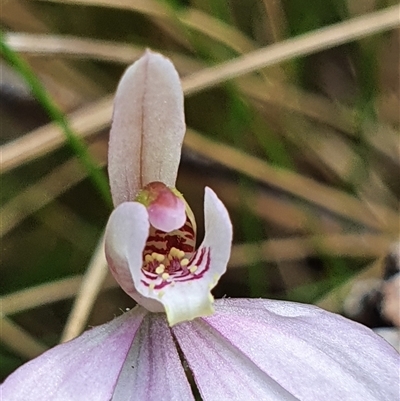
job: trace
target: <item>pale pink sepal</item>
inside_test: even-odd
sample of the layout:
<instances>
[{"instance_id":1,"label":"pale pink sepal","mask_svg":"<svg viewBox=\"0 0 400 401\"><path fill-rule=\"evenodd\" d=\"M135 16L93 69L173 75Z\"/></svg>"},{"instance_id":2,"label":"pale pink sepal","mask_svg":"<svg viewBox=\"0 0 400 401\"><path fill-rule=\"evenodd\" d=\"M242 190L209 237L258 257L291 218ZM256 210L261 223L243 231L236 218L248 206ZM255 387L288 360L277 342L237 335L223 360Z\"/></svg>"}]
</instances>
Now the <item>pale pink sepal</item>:
<instances>
[{"instance_id":1,"label":"pale pink sepal","mask_svg":"<svg viewBox=\"0 0 400 401\"><path fill-rule=\"evenodd\" d=\"M225 273L230 255L232 239L232 227L227 210L217 196L210 188L206 188L204 204L205 230L205 236L203 242L190 261L188 269L197 265L197 269L192 276L184 281L175 280L160 290L152 289L142 281L142 272L129 258L129 264L136 289L145 297L159 301L164 306L168 321L171 326L179 322L193 319L200 316L206 316L213 313L213 298L210 291L217 283L220 277Z\"/></svg>"},{"instance_id":2,"label":"pale pink sepal","mask_svg":"<svg viewBox=\"0 0 400 401\"><path fill-rule=\"evenodd\" d=\"M125 362L116 387L112 401L142 401L146 400L190 401L194 399L169 328L168 328L164 314L147 314L136 336L131 349Z\"/></svg>"},{"instance_id":3,"label":"pale pink sepal","mask_svg":"<svg viewBox=\"0 0 400 401\"><path fill-rule=\"evenodd\" d=\"M140 189L150 182L160 181L174 188L180 159L181 148L185 131L183 96L179 77L172 63L167 58L147 50L143 57L127 69L120 82L115 96L114 109L109 146L108 168L112 195L115 206L125 201L130 201L134 200Z\"/></svg>"},{"instance_id":4,"label":"pale pink sepal","mask_svg":"<svg viewBox=\"0 0 400 401\"><path fill-rule=\"evenodd\" d=\"M112 274L123 290L141 305L146 307L149 311L163 311L162 305L158 302L151 299L146 299L137 290L133 281L131 271L133 269L140 271L143 263L143 252L149 233L150 224L148 218L148 213L145 206L137 202L125 202L117 206L111 214L106 227L105 234L105 252L108 265Z\"/></svg>"},{"instance_id":5,"label":"pale pink sepal","mask_svg":"<svg viewBox=\"0 0 400 401\"><path fill-rule=\"evenodd\" d=\"M312 306L279 301L259 300L236 300L224 299L216 302L216 313L212 316L175 326L173 331L195 377L202 396L205 401L220 399L255 401L263 399L273 400L332 401L370 401L393 400L398 399L400 358L393 348L367 328L337 315L329 313Z\"/></svg>"},{"instance_id":6,"label":"pale pink sepal","mask_svg":"<svg viewBox=\"0 0 400 401\"><path fill-rule=\"evenodd\" d=\"M143 308L137 308L104 325L93 328L74 340L57 346L24 365L8 377L0 388L1 400L8 401L110 401L118 380L121 370L134 338L146 312Z\"/></svg>"}]
</instances>

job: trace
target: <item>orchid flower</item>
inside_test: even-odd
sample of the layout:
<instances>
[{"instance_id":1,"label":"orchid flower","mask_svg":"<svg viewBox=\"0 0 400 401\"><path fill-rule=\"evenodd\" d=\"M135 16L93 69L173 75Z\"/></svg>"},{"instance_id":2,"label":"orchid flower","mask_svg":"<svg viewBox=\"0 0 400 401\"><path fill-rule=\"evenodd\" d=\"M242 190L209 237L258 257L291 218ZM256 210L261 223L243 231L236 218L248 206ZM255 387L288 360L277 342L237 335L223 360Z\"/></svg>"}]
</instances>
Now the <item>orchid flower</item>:
<instances>
[{"instance_id":1,"label":"orchid flower","mask_svg":"<svg viewBox=\"0 0 400 401\"><path fill-rule=\"evenodd\" d=\"M24 365L8 377L1 387L2 401L134 401L194 401L194 386L204 401L319 400L340 401L347 400L378 401L398 399L400 358L392 347L368 328L313 306L281 301L240 299L215 300L213 313L211 289L225 270L230 251L232 230L227 211L212 190L207 188L205 194L205 237L199 249L195 250L195 220L182 195L174 188L184 130L182 93L177 73L171 63L160 55L148 52L127 70L117 91L110 141L109 168L112 195L116 207L109 220L106 233L106 253L111 271L123 289L137 301L139 305L110 322L90 330L74 340L57 346Z\"/></svg>"},{"instance_id":2,"label":"orchid flower","mask_svg":"<svg viewBox=\"0 0 400 401\"><path fill-rule=\"evenodd\" d=\"M199 249L195 251L196 239L196 226L193 214L182 196L175 188L182 144L185 131L183 95L178 74L171 62L162 56L148 52L127 70L117 89L109 147L109 172L111 189L115 208L108 222L105 239L106 256L112 273L120 285L132 298L152 312L166 312L170 325L213 313L211 290L225 271L230 254L232 235L232 227L226 209L211 189L206 188L204 205L205 217L205 238Z\"/></svg>"}]
</instances>

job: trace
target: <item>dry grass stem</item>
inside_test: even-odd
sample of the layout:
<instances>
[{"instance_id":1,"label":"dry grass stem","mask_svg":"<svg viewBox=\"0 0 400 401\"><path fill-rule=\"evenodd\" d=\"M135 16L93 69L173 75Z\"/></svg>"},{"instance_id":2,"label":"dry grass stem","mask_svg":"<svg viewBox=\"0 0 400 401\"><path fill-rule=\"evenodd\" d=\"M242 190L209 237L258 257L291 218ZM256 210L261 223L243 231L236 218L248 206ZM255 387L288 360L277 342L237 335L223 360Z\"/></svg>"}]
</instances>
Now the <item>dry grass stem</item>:
<instances>
[{"instance_id":1,"label":"dry grass stem","mask_svg":"<svg viewBox=\"0 0 400 401\"><path fill-rule=\"evenodd\" d=\"M98 85L81 72L60 60L37 60L30 60L31 66L40 73L41 79L45 82L49 89L54 89L53 95L57 100L59 105L67 109L75 107L88 99L93 99L101 94ZM1 3L0 21L13 30L30 31L34 33L49 33L47 25L35 14L35 10L24 2L14 0Z\"/></svg>"},{"instance_id":2,"label":"dry grass stem","mask_svg":"<svg viewBox=\"0 0 400 401\"><path fill-rule=\"evenodd\" d=\"M1 172L3 174L20 165L28 162L44 155L58 148L65 143L65 137L60 127L53 123L49 123L23 136L0 147L0 152L2 156L1 165ZM70 114L68 119L73 130L83 137L86 137L98 132L109 125L112 113L112 96L101 99Z\"/></svg>"},{"instance_id":3,"label":"dry grass stem","mask_svg":"<svg viewBox=\"0 0 400 401\"><path fill-rule=\"evenodd\" d=\"M389 219L383 222L378 221L369 211L363 203L356 198L346 193L328 186L319 183L311 179L294 172L286 170L274 168L264 161L248 154L242 151L223 144L212 141L197 133L192 130L188 130L185 140L185 145L196 152L250 177L256 180L284 191L318 206L322 207L340 216L346 217L352 221L356 221L371 228L392 232L397 232L398 229L397 220ZM381 211L381 215L385 216L392 217L392 213L381 206L376 205L377 210Z\"/></svg>"},{"instance_id":4,"label":"dry grass stem","mask_svg":"<svg viewBox=\"0 0 400 401\"><path fill-rule=\"evenodd\" d=\"M360 199L369 207L372 214L379 220L383 222L388 219L396 219L396 213L389 208L390 206L394 207L396 203L395 197L378 173L372 162L366 165L351 142L344 138L336 134L333 130L320 127L315 127L304 122L300 124L296 120L292 122L292 127L289 133L284 133L288 139L292 141L296 146L301 147L303 153L309 157L309 161L315 161L317 165L322 163L324 169L327 168L335 174L336 178L347 184L351 184ZM380 209L376 209L371 201L376 203L382 205Z\"/></svg>"},{"instance_id":5,"label":"dry grass stem","mask_svg":"<svg viewBox=\"0 0 400 401\"><path fill-rule=\"evenodd\" d=\"M393 239L380 234L329 234L327 235L313 235L305 237L293 237L285 239L275 239L253 244L245 243L247 244L234 245L229 263L229 267L241 267L261 261L268 262L298 261L311 256L327 255L351 257L374 258L378 257L385 252L393 241Z\"/></svg>"},{"instance_id":6,"label":"dry grass stem","mask_svg":"<svg viewBox=\"0 0 400 401\"><path fill-rule=\"evenodd\" d=\"M136 46L129 43L121 43L73 36L41 34L33 34L21 32L8 32L5 36L5 42L17 52L37 57L44 57L48 58L51 55L56 55L60 57L84 58L107 61L122 64L130 64L141 56L145 50L145 47ZM184 55L180 53L164 51L163 53L171 59L182 76L205 67L202 63L195 59Z\"/></svg>"},{"instance_id":7,"label":"dry grass stem","mask_svg":"<svg viewBox=\"0 0 400 401\"><path fill-rule=\"evenodd\" d=\"M237 80L238 88L252 98L264 102L275 104L300 113L304 115L330 125L349 134L355 134L354 120L355 112L333 103L325 97L307 93L298 88L271 79L261 80L254 77L242 77ZM32 55L48 56L52 54L74 57L84 57L128 64L140 56L145 49L131 45L69 36L51 35L39 35L24 33L7 33L6 42L16 51ZM164 53L172 59L178 70L183 74L192 73L203 68L202 64L194 59L175 53Z\"/></svg>"},{"instance_id":8,"label":"dry grass stem","mask_svg":"<svg viewBox=\"0 0 400 401\"><path fill-rule=\"evenodd\" d=\"M283 7L281 0L263 0L264 7L266 12L266 15L268 22L270 29L273 42L277 42L284 37L284 33L287 25L284 14Z\"/></svg>"},{"instance_id":9,"label":"dry grass stem","mask_svg":"<svg viewBox=\"0 0 400 401\"><path fill-rule=\"evenodd\" d=\"M82 280L82 276L79 275L48 283L29 288L1 297L2 311L2 315L11 315L26 310L32 309L42 305L48 304L75 296Z\"/></svg>"},{"instance_id":10,"label":"dry grass stem","mask_svg":"<svg viewBox=\"0 0 400 401\"><path fill-rule=\"evenodd\" d=\"M107 264L104 252L104 239L103 235L99 241L91 261L85 274L75 299L74 304L63 331L60 342L66 342L76 337L84 331L87 321L98 295L103 287L106 278L108 273Z\"/></svg>"},{"instance_id":11,"label":"dry grass stem","mask_svg":"<svg viewBox=\"0 0 400 401\"><path fill-rule=\"evenodd\" d=\"M183 87L186 94L191 94L233 78L291 58L304 55L352 40L395 27L400 23L399 16L400 6L390 7L390 8L315 31L308 34L260 49L234 60L198 72L183 80ZM2 171L6 172L14 167L46 153L60 145L64 140L59 132L48 125L26 135L1 147L3 157L2 164ZM83 135L89 135L108 125L112 111L112 98L106 97L70 115L72 128Z\"/></svg>"},{"instance_id":12,"label":"dry grass stem","mask_svg":"<svg viewBox=\"0 0 400 401\"><path fill-rule=\"evenodd\" d=\"M2 237L16 226L28 216L48 204L67 190L81 181L87 176L87 172L82 169L78 160L74 158L69 160L56 168L50 173L42 178L36 183L32 185L16 196L0 209L0 218L2 223L0 227L0 237ZM105 165L106 161L106 156L101 142L95 143L89 146L90 152L95 155L100 165Z\"/></svg>"},{"instance_id":13,"label":"dry grass stem","mask_svg":"<svg viewBox=\"0 0 400 401\"><path fill-rule=\"evenodd\" d=\"M186 26L204 34L217 41L224 44L240 54L250 52L256 48L256 44L251 41L251 40L238 30L231 26L226 24L222 21L212 17L206 13L194 8L189 8L184 11L180 12L177 16L180 22Z\"/></svg>"},{"instance_id":14,"label":"dry grass stem","mask_svg":"<svg viewBox=\"0 0 400 401\"><path fill-rule=\"evenodd\" d=\"M399 131L394 130L392 126L380 124L382 125L375 125L371 127L367 127L365 137L367 142L370 144L381 153L399 167L400 167L400 150Z\"/></svg>"},{"instance_id":15,"label":"dry grass stem","mask_svg":"<svg viewBox=\"0 0 400 401\"><path fill-rule=\"evenodd\" d=\"M262 82L261 80L254 77L240 77L235 80L239 89L251 99L258 101L267 105L272 104L279 106L290 111L294 111L312 119L321 122L339 130L351 136L355 136L356 130L355 121L356 111L342 105L336 104L325 97L307 92L289 84L270 80Z\"/></svg>"},{"instance_id":16,"label":"dry grass stem","mask_svg":"<svg viewBox=\"0 0 400 401\"><path fill-rule=\"evenodd\" d=\"M2 307L2 316L10 315L38 307L74 297L77 293L82 284L83 276L77 274L76 276L70 277L29 288L4 296L0 300ZM114 279L109 275L105 280L103 288L106 289L118 286Z\"/></svg>"},{"instance_id":17,"label":"dry grass stem","mask_svg":"<svg viewBox=\"0 0 400 401\"><path fill-rule=\"evenodd\" d=\"M314 304L326 310L337 313L342 313L343 302L349 293L351 289L355 283L362 280L373 279L380 279L382 276L382 270L383 258L379 258L372 263L366 268L357 274L341 286L336 287L322 298ZM381 255L387 252L388 248L387 246L381 254Z\"/></svg>"},{"instance_id":18,"label":"dry grass stem","mask_svg":"<svg viewBox=\"0 0 400 401\"><path fill-rule=\"evenodd\" d=\"M67 4L77 4L87 6L97 6L134 11L152 17L160 18L169 22L169 29L175 28L178 22L184 26L195 30L217 41L226 45L239 53L246 52L254 49L255 45L243 34L238 30L213 17L208 14L194 8L188 7L183 11L176 11L171 9L166 5L154 0L115 0L111 2L106 2L99 0L45 0L51 2L55 2Z\"/></svg>"},{"instance_id":19,"label":"dry grass stem","mask_svg":"<svg viewBox=\"0 0 400 401\"><path fill-rule=\"evenodd\" d=\"M184 89L186 94L203 90L211 86L215 86L221 83L257 70L299 57L307 55L362 38L374 34L392 29L400 25L400 6L397 5L359 17L316 30L306 34L277 43L244 55L235 59L201 71L192 75L190 80L184 81Z\"/></svg>"},{"instance_id":20,"label":"dry grass stem","mask_svg":"<svg viewBox=\"0 0 400 401\"><path fill-rule=\"evenodd\" d=\"M272 225L277 226L291 233L309 233L310 231L321 232L342 232L341 223L334 219L329 219L326 215L313 213L309 210L305 209L301 203L297 203L276 194L276 193L257 188L246 190L246 196L244 196L237 184L223 181L219 179L208 177L204 184L216 189L218 195L223 202L232 209L239 208L244 206L255 215ZM194 182L192 177L190 183Z\"/></svg>"},{"instance_id":21,"label":"dry grass stem","mask_svg":"<svg viewBox=\"0 0 400 401\"><path fill-rule=\"evenodd\" d=\"M32 55L55 55L68 56L76 58L84 57L127 64L132 62L139 57L143 53L144 49L130 44L120 44L113 42L75 37L69 36L34 34L19 32L20 33L10 32L6 34L6 43L16 51L22 53Z\"/></svg>"},{"instance_id":22,"label":"dry grass stem","mask_svg":"<svg viewBox=\"0 0 400 401\"><path fill-rule=\"evenodd\" d=\"M16 353L21 356L27 359L32 359L46 351L48 348L30 335L30 334L21 328L9 319L6 317L2 317L0 321L0 338L1 342L11 349Z\"/></svg>"},{"instance_id":23,"label":"dry grass stem","mask_svg":"<svg viewBox=\"0 0 400 401\"><path fill-rule=\"evenodd\" d=\"M71 244L83 252L87 253L87 239L92 238L94 232L94 228L82 218L71 208L65 205L56 199L55 199L49 204L47 204L45 210L40 210L33 215L41 225L48 228L60 238L67 240Z\"/></svg>"}]
</instances>

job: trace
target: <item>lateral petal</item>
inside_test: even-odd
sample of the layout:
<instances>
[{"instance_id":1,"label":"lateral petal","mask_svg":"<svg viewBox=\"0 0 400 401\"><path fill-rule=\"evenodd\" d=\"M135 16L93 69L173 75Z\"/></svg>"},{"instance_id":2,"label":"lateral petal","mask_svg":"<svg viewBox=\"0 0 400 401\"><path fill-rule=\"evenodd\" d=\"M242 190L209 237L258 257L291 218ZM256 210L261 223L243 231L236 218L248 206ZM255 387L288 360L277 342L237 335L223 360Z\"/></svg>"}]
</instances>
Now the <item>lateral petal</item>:
<instances>
[{"instance_id":1,"label":"lateral petal","mask_svg":"<svg viewBox=\"0 0 400 401\"><path fill-rule=\"evenodd\" d=\"M128 312L108 323L89 330L74 340L57 346L22 366L7 378L0 388L2 399L9 401L41 401L45 400L60 401L72 400L77 401L110 401L121 370L137 331L146 313L143 308L138 307Z\"/></svg>"},{"instance_id":2,"label":"lateral petal","mask_svg":"<svg viewBox=\"0 0 400 401\"><path fill-rule=\"evenodd\" d=\"M234 352L236 358L240 357L251 362L251 367L257 367L259 376L265 375L274 382L298 400L317 400L328 399L334 401L350 399L356 401L394 399L398 396L398 386L400 362L399 356L393 348L367 328L344 318L312 306L281 301L259 300L239 300L224 299L216 302L216 313L212 316L177 326L173 330L193 372L205 400L215 399L215 394L208 393L209 382L205 382L204 363L196 356L199 346L185 338L179 331L184 326L185 332L195 329L200 337L204 337L206 342L215 341L225 345ZM218 378L229 377L230 370L218 368ZM246 391L257 393L259 387L253 387L250 382ZM270 393L266 393L272 400L287 399L280 396L270 397ZM222 352L222 358L234 358ZM243 399L241 394L230 399ZM255 400L258 398L249 396L246 400ZM249 369L243 364L243 369Z\"/></svg>"},{"instance_id":3,"label":"lateral petal","mask_svg":"<svg viewBox=\"0 0 400 401\"><path fill-rule=\"evenodd\" d=\"M264 372L245 355L237 350L234 346L227 341L200 318L190 322L186 322L176 325L172 329L187 362L192 372L202 400L207 401L221 400L240 401L280 400L297 401L299 400L295 397ZM230 325L236 325L233 320Z\"/></svg>"},{"instance_id":4,"label":"lateral petal","mask_svg":"<svg viewBox=\"0 0 400 401\"><path fill-rule=\"evenodd\" d=\"M179 401L190 401L194 399L191 389L180 361L180 359L164 314L147 314L136 336L130 351L122 369L114 394L112 401L160 400Z\"/></svg>"},{"instance_id":5,"label":"lateral petal","mask_svg":"<svg viewBox=\"0 0 400 401\"><path fill-rule=\"evenodd\" d=\"M111 214L105 230L105 252L110 271L123 290L140 304L144 306L151 311L163 311L162 306L154 300L144 299L142 295L137 292L131 273L133 269L141 271L143 260L143 252L149 233L150 225L148 219L148 214L145 206L137 202L124 202L118 206Z\"/></svg>"}]
</instances>

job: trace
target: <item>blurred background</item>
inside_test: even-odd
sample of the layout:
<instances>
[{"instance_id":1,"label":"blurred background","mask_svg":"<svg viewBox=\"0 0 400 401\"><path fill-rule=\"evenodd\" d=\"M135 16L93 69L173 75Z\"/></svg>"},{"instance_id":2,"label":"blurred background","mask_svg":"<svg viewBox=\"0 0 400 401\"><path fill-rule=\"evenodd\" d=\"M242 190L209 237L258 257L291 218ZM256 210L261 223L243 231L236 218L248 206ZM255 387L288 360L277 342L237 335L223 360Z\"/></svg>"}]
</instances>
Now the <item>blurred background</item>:
<instances>
[{"instance_id":1,"label":"blurred background","mask_svg":"<svg viewBox=\"0 0 400 401\"><path fill-rule=\"evenodd\" d=\"M228 270L214 291L216 297L260 297L312 303L345 315L371 327L390 327L399 322L398 312L384 313L389 291L396 306L400 289L386 290L399 276L399 164L399 22L397 1L385 0L176 0L3 0L0 9L1 34L0 137L2 165L1 178L1 258L0 277L2 301L0 359L0 379L28 360L61 341L72 338L87 328L110 320L135 304L108 276L102 248L102 233L111 210L106 172L106 162L113 93L125 68L149 48L164 54L174 62L183 82L187 128L177 186L193 209L198 225L198 243L203 237L203 188L210 185L227 206L234 226L234 243Z\"/></svg>"}]
</instances>

